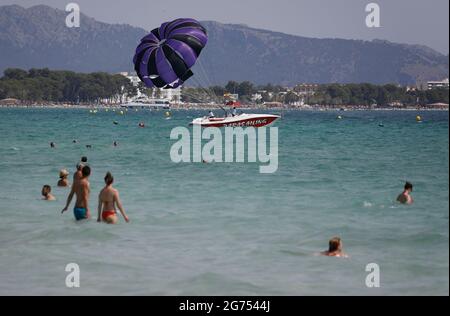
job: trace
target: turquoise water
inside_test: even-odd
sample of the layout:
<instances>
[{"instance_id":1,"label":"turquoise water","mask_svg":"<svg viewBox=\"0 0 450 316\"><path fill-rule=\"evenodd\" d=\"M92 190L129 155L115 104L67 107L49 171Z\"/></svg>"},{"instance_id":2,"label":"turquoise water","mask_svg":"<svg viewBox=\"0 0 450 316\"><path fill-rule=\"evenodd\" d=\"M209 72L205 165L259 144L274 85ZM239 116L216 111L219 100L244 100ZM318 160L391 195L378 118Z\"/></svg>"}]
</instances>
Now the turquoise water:
<instances>
[{"instance_id":1,"label":"turquoise water","mask_svg":"<svg viewBox=\"0 0 450 316\"><path fill-rule=\"evenodd\" d=\"M170 130L176 126L184 126L200 112L177 111L172 120L165 120L162 112L142 111L121 116L111 112L92 115L86 110L0 109L0 210L0 294L89 295L99 294L146 295L449 295L449 163L448 112L343 112L344 120L336 120L337 112L285 112L283 120L279 121L279 170L274 174L259 174L258 164L175 164L170 161ZM102 186L102 179L107 170L113 173L125 207L132 222L111 226L92 222L75 223L71 213L60 215L68 190L55 188L59 169L67 168L72 172L81 155L88 156L93 172L91 179L91 207L95 212L97 195ZM350 259L325 258L314 254L326 248L328 239L336 235L341 236ZM415 205L407 207L393 203L405 180L415 183ZM81 288L71 289L65 287L65 265L76 262L81 268ZM366 265L373 262L379 264L381 272L381 288L373 289L365 287ZM53 185L57 202L40 201L40 188L47 183ZM421 114L425 121L419 125L415 120L416 114ZM142 120L148 126L142 130L136 126ZM54 150L48 146L52 140L58 145ZM117 148L112 147L113 140L120 142Z\"/></svg>"}]
</instances>

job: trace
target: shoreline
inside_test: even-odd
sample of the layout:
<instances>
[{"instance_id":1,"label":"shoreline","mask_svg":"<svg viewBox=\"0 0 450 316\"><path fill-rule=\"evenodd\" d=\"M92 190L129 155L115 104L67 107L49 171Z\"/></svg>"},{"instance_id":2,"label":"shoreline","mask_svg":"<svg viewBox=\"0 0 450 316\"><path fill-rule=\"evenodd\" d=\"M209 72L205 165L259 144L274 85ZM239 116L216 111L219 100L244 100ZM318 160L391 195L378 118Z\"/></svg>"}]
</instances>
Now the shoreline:
<instances>
[{"instance_id":1,"label":"shoreline","mask_svg":"<svg viewBox=\"0 0 450 316\"><path fill-rule=\"evenodd\" d=\"M340 106L338 107L332 105L328 106L313 106L301 107L295 106L273 107L243 106L238 109L247 111L251 110L280 111L306 111L329 112L364 111L449 111L449 107L378 107L356 106ZM83 110L121 109L121 105L72 105L64 104L42 105L24 105L0 105L0 109L59 109L78 110L85 109ZM182 105L175 105L170 108L170 110L198 110L198 111L214 109L220 110L220 106L216 104L186 104ZM168 109L159 109L163 111ZM146 109L139 109L140 110L148 110Z\"/></svg>"}]
</instances>

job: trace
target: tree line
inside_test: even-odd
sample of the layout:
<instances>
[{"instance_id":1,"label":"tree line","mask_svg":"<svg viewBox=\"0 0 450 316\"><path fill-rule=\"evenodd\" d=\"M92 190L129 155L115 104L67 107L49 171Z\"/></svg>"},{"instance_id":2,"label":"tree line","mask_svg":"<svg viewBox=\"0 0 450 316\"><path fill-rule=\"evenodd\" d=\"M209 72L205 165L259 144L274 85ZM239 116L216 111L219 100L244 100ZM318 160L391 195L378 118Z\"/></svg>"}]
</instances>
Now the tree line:
<instances>
[{"instance_id":1,"label":"tree line","mask_svg":"<svg viewBox=\"0 0 450 316\"><path fill-rule=\"evenodd\" d=\"M8 69L4 71L4 75L0 80L0 99L11 98L18 99L22 101L41 102L64 102L76 104L81 103L121 102L124 96L133 96L137 95L137 88L133 86L130 80L121 75L113 75L101 72L87 74L68 71L53 71L46 69L32 69L28 71L20 69Z\"/></svg>"},{"instance_id":2,"label":"tree line","mask_svg":"<svg viewBox=\"0 0 450 316\"><path fill-rule=\"evenodd\" d=\"M312 105L353 105L374 106L372 105L385 106L390 104L417 105L423 105L437 103L449 103L449 90L445 88L429 90L409 89L405 87L393 84L377 85L365 83L357 84L333 84L311 85L307 88L303 85L299 85L295 87L291 88L270 84L257 86L248 81L240 82L230 81L224 86L214 86L207 89L195 87L185 88L186 93L182 96L185 102L196 102L200 100L205 100L212 101L217 100L224 101L224 95L228 93L235 94L239 94L239 99L244 103L254 103L277 102L288 104L292 104L301 102Z\"/></svg>"},{"instance_id":3,"label":"tree line","mask_svg":"<svg viewBox=\"0 0 450 316\"><path fill-rule=\"evenodd\" d=\"M223 103L227 101L226 94L238 94L241 102L245 104L259 104L269 102L278 102L286 104L294 104L300 102L312 105L360 105L369 106L373 105L384 106L394 103L406 105L424 105L434 103L449 103L449 89L436 89L424 91L416 89L409 89L394 84L376 85L366 83L358 84L336 84L310 85L308 93L305 92L305 86L301 85L291 88L271 84L261 85L256 85L248 81L239 82L230 81L225 86L200 87L184 87L182 93L182 101L189 103L204 103L208 102ZM21 69L8 69L4 71L4 75L0 80L0 99L12 98L32 102L63 102L75 104L84 103L98 104L102 102L118 103L123 101L124 97L133 97L138 94L138 90L151 97L159 98L162 92L158 89L148 89L141 83L136 88L129 79L119 74L112 75L107 73L99 72L87 74L68 71L52 71L46 68L26 71Z\"/></svg>"}]
</instances>

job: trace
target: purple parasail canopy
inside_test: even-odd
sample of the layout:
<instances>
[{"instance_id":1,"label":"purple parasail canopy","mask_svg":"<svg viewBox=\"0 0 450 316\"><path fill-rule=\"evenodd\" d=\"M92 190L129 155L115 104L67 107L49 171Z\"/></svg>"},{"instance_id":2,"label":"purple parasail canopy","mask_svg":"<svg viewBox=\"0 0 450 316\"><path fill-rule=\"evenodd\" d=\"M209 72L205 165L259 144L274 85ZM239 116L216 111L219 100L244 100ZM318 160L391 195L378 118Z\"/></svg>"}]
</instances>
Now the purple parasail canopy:
<instances>
[{"instance_id":1,"label":"purple parasail canopy","mask_svg":"<svg viewBox=\"0 0 450 316\"><path fill-rule=\"evenodd\" d=\"M171 22L164 23L142 39L137 49L133 60L135 65L135 69L140 79L144 82L147 87L169 88L177 88L193 75L191 70L208 40L206 29L197 21L193 19L178 19Z\"/></svg>"}]
</instances>

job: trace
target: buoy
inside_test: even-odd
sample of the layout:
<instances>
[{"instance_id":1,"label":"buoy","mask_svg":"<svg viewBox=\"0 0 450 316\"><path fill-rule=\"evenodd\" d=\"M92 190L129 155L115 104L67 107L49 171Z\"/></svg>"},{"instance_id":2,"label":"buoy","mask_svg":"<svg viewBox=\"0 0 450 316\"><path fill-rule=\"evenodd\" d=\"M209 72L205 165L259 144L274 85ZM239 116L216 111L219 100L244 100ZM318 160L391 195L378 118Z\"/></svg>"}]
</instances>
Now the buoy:
<instances>
[{"instance_id":1,"label":"buoy","mask_svg":"<svg viewBox=\"0 0 450 316\"><path fill-rule=\"evenodd\" d=\"M165 114L167 117L171 116L171 113L167 111Z\"/></svg>"},{"instance_id":2,"label":"buoy","mask_svg":"<svg viewBox=\"0 0 450 316\"><path fill-rule=\"evenodd\" d=\"M88 110L90 111L88 112L92 114L94 112L92 110Z\"/></svg>"},{"instance_id":3,"label":"buoy","mask_svg":"<svg viewBox=\"0 0 450 316\"><path fill-rule=\"evenodd\" d=\"M122 111L119 112L121 113L119 114L124 115L124 112Z\"/></svg>"},{"instance_id":4,"label":"buoy","mask_svg":"<svg viewBox=\"0 0 450 316\"><path fill-rule=\"evenodd\" d=\"M105 109L105 112L108 112L109 110L110 109Z\"/></svg>"},{"instance_id":5,"label":"buoy","mask_svg":"<svg viewBox=\"0 0 450 316\"><path fill-rule=\"evenodd\" d=\"M343 117L339 115L339 116L336 118L340 120L344 118Z\"/></svg>"},{"instance_id":6,"label":"buoy","mask_svg":"<svg viewBox=\"0 0 450 316\"><path fill-rule=\"evenodd\" d=\"M422 122L422 118L419 114L417 117L416 115L416 121L418 122Z\"/></svg>"}]
</instances>

